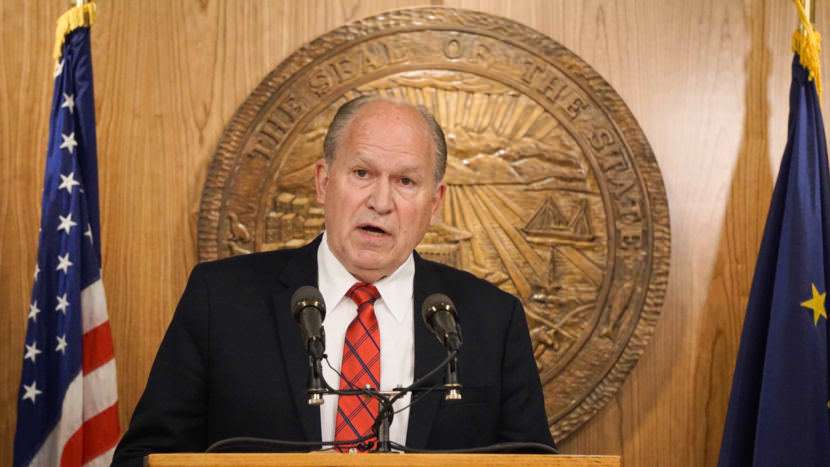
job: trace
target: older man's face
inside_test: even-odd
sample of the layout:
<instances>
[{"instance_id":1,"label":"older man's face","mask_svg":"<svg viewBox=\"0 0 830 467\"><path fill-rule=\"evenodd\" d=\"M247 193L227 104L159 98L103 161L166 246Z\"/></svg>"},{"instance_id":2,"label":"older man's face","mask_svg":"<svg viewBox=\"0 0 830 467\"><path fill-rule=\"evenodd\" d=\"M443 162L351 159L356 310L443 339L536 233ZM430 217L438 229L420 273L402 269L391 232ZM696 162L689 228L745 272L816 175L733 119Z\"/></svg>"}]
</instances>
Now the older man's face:
<instances>
[{"instance_id":1,"label":"older man's face","mask_svg":"<svg viewBox=\"0 0 830 467\"><path fill-rule=\"evenodd\" d=\"M445 187L434 180L435 160L433 142L426 122L416 109L398 104L379 101L365 104L346 127L336 148L334 162L328 167L324 160L317 163L315 175L318 201L324 206L328 246L348 271L360 280L372 283L392 273L400 266L423 237L427 229L434 221L443 198Z\"/></svg>"}]
</instances>

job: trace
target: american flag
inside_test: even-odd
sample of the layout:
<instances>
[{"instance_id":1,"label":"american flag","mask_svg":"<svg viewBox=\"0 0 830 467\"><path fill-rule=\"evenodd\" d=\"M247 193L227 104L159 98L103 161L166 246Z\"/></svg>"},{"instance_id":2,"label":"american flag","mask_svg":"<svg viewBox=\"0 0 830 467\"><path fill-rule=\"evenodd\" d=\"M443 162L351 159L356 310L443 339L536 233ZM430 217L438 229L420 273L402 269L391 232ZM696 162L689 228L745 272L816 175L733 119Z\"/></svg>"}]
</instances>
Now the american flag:
<instances>
[{"instance_id":1,"label":"american flag","mask_svg":"<svg viewBox=\"0 0 830 467\"><path fill-rule=\"evenodd\" d=\"M18 402L17 423L14 448L14 465L52 466L109 465L120 431L118 416L115 362L102 282L95 121L89 27L95 15L94 3L71 9L58 22L61 57L57 61L43 192L39 246L28 318Z\"/></svg>"}]
</instances>

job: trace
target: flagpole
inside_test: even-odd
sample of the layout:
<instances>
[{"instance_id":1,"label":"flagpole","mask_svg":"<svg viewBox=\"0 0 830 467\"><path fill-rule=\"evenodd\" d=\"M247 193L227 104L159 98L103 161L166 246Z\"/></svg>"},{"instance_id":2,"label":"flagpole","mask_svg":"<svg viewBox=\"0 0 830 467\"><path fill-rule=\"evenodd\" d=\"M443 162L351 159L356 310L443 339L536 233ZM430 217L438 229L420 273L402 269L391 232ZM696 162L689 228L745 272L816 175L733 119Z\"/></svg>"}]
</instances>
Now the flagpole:
<instances>
[{"instance_id":1,"label":"flagpole","mask_svg":"<svg viewBox=\"0 0 830 467\"><path fill-rule=\"evenodd\" d=\"M799 28L793 33L792 40L792 49L800 59L801 65L809 70L809 80L815 82L816 88L820 103L822 95L821 74L819 61L819 57L821 49L821 37L814 29L813 24L815 13L815 4L816 0L792 0L798 11L799 23Z\"/></svg>"},{"instance_id":2,"label":"flagpole","mask_svg":"<svg viewBox=\"0 0 830 467\"><path fill-rule=\"evenodd\" d=\"M815 6L816 0L802 0L803 5L808 17L811 26L814 25L815 19ZM807 32L804 27L799 21L799 27L802 33L802 34L806 35ZM83 1L79 0L77 1Z\"/></svg>"},{"instance_id":3,"label":"flagpole","mask_svg":"<svg viewBox=\"0 0 830 467\"><path fill-rule=\"evenodd\" d=\"M70 0L70 7L80 8L87 4L94 3L94 0ZM88 26L92 23L90 23L89 13L85 11L84 16L84 24Z\"/></svg>"}]
</instances>

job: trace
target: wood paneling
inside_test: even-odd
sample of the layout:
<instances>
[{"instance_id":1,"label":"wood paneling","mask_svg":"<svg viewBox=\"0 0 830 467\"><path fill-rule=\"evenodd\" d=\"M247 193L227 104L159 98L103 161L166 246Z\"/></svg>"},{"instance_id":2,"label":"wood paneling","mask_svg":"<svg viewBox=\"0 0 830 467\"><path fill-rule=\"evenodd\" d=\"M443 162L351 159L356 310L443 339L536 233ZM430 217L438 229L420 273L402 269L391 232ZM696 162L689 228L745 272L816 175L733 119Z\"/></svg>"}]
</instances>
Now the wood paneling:
<instances>
[{"instance_id":1,"label":"wood paneling","mask_svg":"<svg viewBox=\"0 0 830 467\"><path fill-rule=\"evenodd\" d=\"M651 143L662 170L670 203L672 227L672 267L665 307L650 346L616 397L591 421L561 444L565 453L621 454L626 466L715 465L746 301L773 183L785 141L791 54L789 40L797 18L790 1L576 0L449 0L430 3L479 10L512 18L545 33L577 53L607 79L628 104ZM104 275L118 364L121 421L124 426L143 388L152 359L196 257L196 220L204 176L221 132L239 105L265 75L300 45L346 22L387 10L425 3L406 1L146 1L138 2L99 2L99 16L92 34L98 123ZM11 464L18 381L34 262L50 100L54 23L68 2L11 0L0 2L0 38L5 47L0 57L0 318L7 330L0 346L0 465ZM830 19L830 10L818 5L818 30Z\"/></svg>"}]
</instances>

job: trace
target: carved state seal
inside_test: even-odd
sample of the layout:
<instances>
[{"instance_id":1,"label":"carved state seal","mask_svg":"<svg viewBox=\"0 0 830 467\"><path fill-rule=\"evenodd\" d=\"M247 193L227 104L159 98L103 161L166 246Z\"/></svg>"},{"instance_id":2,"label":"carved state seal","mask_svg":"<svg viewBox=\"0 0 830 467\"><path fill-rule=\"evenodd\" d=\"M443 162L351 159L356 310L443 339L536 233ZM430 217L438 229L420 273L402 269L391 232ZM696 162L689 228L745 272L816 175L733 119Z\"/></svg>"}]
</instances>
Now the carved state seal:
<instances>
[{"instance_id":1,"label":"carved state seal","mask_svg":"<svg viewBox=\"0 0 830 467\"><path fill-rule=\"evenodd\" d=\"M561 440L596 413L619 388L645 348L658 319L667 283L670 243L668 206L660 171L645 136L621 98L590 66L557 42L519 23L479 12L440 8L419 8L386 13L342 26L305 45L273 70L240 107L221 138L204 186L199 217L199 254L201 260L305 244L324 229L324 211L314 198L313 164L321 155L325 130L338 106L349 99L368 93L402 99L429 107L445 130L449 149L446 198L439 218L417 249L424 257L465 269L520 297L525 307L535 355L545 393L547 415L554 438Z\"/></svg>"}]
</instances>

